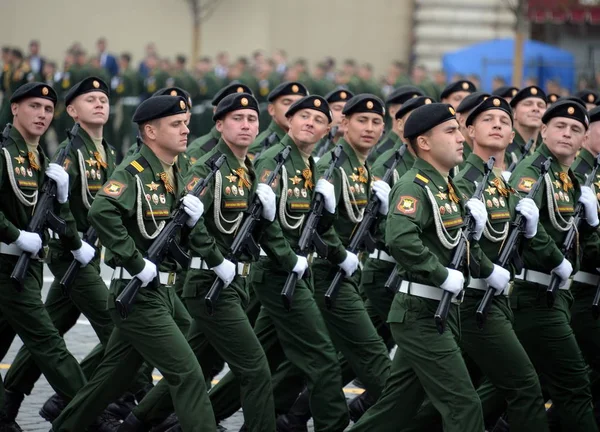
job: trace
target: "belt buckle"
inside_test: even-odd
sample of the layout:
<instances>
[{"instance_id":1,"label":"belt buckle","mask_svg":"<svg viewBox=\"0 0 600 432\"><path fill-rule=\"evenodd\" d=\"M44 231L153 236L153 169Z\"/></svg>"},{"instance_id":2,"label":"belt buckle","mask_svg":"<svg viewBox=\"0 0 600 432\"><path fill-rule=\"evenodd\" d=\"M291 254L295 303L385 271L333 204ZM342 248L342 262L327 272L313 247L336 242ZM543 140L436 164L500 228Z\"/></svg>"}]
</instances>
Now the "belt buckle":
<instances>
[{"instance_id":1,"label":"belt buckle","mask_svg":"<svg viewBox=\"0 0 600 432\"><path fill-rule=\"evenodd\" d=\"M174 285L175 280L176 276L176 273L174 272L170 272L168 273L167 284L165 285L170 286Z\"/></svg>"},{"instance_id":2,"label":"belt buckle","mask_svg":"<svg viewBox=\"0 0 600 432\"><path fill-rule=\"evenodd\" d=\"M250 268L250 263L244 262L246 263L243 263L242 271L240 276L243 278L245 278L248 276Z\"/></svg>"}]
</instances>

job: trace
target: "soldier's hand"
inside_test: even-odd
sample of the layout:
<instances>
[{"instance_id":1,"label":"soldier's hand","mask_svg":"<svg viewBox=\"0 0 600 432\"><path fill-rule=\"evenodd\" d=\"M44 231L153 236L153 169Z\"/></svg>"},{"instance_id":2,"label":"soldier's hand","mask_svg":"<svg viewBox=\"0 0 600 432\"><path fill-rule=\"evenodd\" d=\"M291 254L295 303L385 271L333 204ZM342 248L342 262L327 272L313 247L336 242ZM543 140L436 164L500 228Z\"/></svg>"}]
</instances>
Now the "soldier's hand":
<instances>
[{"instance_id":1,"label":"soldier's hand","mask_svg":"<svg viewBox=\"0 0 600 432\"><path fill-rule=\"evenodd\" d=\"M19 238L13 243L22 250L30 253L35 255L42 247L42 240L40 236L36 233L25 231L20 231Z\"/></svg>"},{"instance_id":2,"label":"soldier's hand","mask_svg":"<svg viewBox=\"0 0 600 432\"><path fill-rule=\"evenodd\" d=\"M272 222L275 218L276 212L276 198L275 194L273 190L269 185L262 183L257 185L256 193L262 205L261 216L265 219Z\"/></svg>"},{"instance_id":3,"label":"soldier's hand","mask_svg":"<svg viewBox=\"0 0 600 432\"><path fill-rule=\"evenodd\" d=\"M510 272L502 267L495 264L492 273L485 279L488 285L496 290L495 295L502 294L507 286L510 280Z\"/></svg>"},{"instance_id":4,"label":"soldier's hand","mask_svg":"<svg viewBox=\"0 0 600 432\"><path fill-rule=\"evenodd\" d=\"M95 254L95 248L90 245L86 242L82 240L82 245L79 249L70 251L76 260L81 263L81 267L85 266L94 258Z\"/></svg>"},{"instance_id":5,"label":"soldier's hand","mask_svg":"<svg viewBox=\"0 0 600 432\"><path fill-rule=\"evenodd\" d=\"M448 274L447 278L440 286L443 290L451 292L455 297L463 290L464 286L464 277L463 273L457 270L453 269L447 268Z\"/></svg>"},{"instance_id":6,"label":"soldier's hand","mask_svg":"<svg viewBox=\"0 0 600 432\"><path fill-rule=\"evenodd\" d=\"M476 241L480 239L486 224L488 215L484 203L478 200L472 198L467 201L466 206L470 212L475 222L475 232L473 237Z\"/></svg>"},{"instance_id":7,"label":"soldier's hand","mask_svg":"<svg viewBox=\"0 0 600 432\"><path fill-rule=\"evenodd\" d=\"M59 203L61 204L65 203L68 199L69 187L69 177L67 172L59 165L55 163L50 163L46 171L46 175L50 178L56 182L57 188L56 196Z\"/></svg>"},{"instance_id":8,"label":"soldier's hand","mask_svg":"<svg viewBox=\"0 0 600 432\"><path fill-rule=\"evenodd\" d=\"M595 195L589 186L581 186L581 195L578 201L582 203L585 210L585 214L587 222L590 226L594 227L598 226L599 222L598 211L598 201Z\"/></svg>"},{"instance_id":9,"label":"soldier's hand","mask_svg":"<svg viewBox=\"0 0 600 432\"><path fill-rule=\"evenodd\" d=\"M573 270L572 264L565 258L563 258L563 261L556 267L552 271L552 273L556 273L560 277L561 281L559 288L565 285Z\"/></svg>"},{"instance_id":10,"label":"soldier's hand","mask_svg":"<svg viewBox=\"0 0 600 432\"><path fill-rule=\"evenodd\" d=\"M357 255L351 252L347 251L347 256L345 260L339 264L338 264L341 269L345 271L346 277L352 276L358 267L359 261Z\"/></svg>"},{"instance_id":11,"label":"soldier's hand","mask_svg":"<svg viewBox=\"0 0 600 432\"><path fill-rule=\"evenodd\" d=\"M308 268L308 262L306 258L306 257L301 256L297 255L297 261L292 271L298 275L298 279L301 279Z\"/></svg>"},{"instance_id":12,"label":"soldier's hand","mask_svg":"<svg viewBox=\"0 0 600 432\"><path fill-rule=\"evenodd\" d=\"M326 211L332 214L335 213L336 204L334 186L328 181L324 179L319 179L315 188L315 192L323 194L324 200L324 206Z\"/></svg>"},{"instance_id":13,"label":"soldier's hand","mask_svg":"<svg viewBox=\"0 0 600 432\"><path fill-rule=\"evenodd\" d=\"M526 219L525 230L524 236L529 239L534 238L537 233L537 228L539 220L539 210L537 206L534 201L530 198L524 198L519 201L516 207L516 211L522 214L522 216Z\"/></svg>"},{"instance_id":14,"label":"soldier's hand","mask_svg":"<svg viewBox=\"0 0 600 432\"><path fill-rule=\"evenodd\" d=\"M202 215L204 210L204 206L198 197L190 194L186 194L182 199L182 203L184 207L184 211L189 215L189 220L185 223L190 227L194 227Z\"/></svg>"},{"instance_id":15,"label":"soldier's hand","mask_svg":"<svg viewBox=\"0 0 600 432\"><path fill-rule=\"evenodd\" d=\"M224 283L225 287L231 284L231 283L235 277L236 273L236 265L232 262L226 259L224 259L222 263L217 266L212 268L215 273Z\"/></svg>"},{"instance_id":16,"label":"soldier's hand","mask_svg":"<svg viewBox=\"0 0 600 432\"><path fill-rule=\"evenodd\" d=\"M146 287L150 282L156 278L157 274L157 269L156 265L152 262L145 258L144 259L145 265L143 270L134 276L138 278L142 283L141 287Z\"/></svg>"},{"instance_id":17,"label":"soldier's hand","mask_svg":"<svg viewBox=\"0 0 600 432\"><path fill-rule=\"evenodd\" d=\"M379 213L387 215L389 207L389 196L391 189L388 183L382 180L378 180L373 183L373 191L378 198L380 202Z\"/></svg>"}]
</instances>

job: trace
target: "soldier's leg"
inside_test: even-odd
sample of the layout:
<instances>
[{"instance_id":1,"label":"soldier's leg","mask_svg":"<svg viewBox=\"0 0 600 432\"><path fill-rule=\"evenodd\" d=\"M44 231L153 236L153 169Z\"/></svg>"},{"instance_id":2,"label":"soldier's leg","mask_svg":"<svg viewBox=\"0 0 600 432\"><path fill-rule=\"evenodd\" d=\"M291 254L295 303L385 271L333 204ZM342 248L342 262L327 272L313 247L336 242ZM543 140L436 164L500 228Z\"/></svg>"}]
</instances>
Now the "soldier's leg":
<instances>
[{"instance_id":1,"label":"soldier's leg","mask_svg":"<svg viewBox=\"0 0 600 432\"><path fill-rule=\"evenodd\" d=\"M586 365L570 324L570 308L574 297L566 290L559 290L553 308L548 308L544 296L539 293L540 286L516 281L511 299L515 317L514 330L540 375L540 379L549 393L561 419L561 424L564 430L593 432L598 430L593 416L590 383Z\"/></svg>"}]
</instances>

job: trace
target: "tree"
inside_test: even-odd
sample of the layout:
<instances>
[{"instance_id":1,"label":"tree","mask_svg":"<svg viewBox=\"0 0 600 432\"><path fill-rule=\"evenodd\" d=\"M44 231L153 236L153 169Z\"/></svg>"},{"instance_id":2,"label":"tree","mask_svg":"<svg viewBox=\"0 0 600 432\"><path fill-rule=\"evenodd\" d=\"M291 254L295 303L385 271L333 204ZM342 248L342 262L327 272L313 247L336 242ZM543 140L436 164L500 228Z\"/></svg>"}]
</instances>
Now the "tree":
<instances>
[{"instance_id":1,"label":"tree","mask_svg":"<svg viewBox=\"0 0 600 432\"><path fill-rule=\"evenodd\" d=\"M512 85L518 88L521 87L523 76L523 51L524 43L527 38L528 31L527 8L527 0L504 0L509 10L511 10L515 16L515 30L513 62Z\"/></svg>"},{"instance_id":2,"label":"tree","mask_svg":"<svg viewBox=\"0 0 600 432\"><path fill-rule=\"evenodd\" d=\"M221 0L185 0L188 4L190 8L192 19L193 28L192 29L192 60L191 65L195 64L200 55L201 41L201 24L211 17L220 3L221 3Z\"/></svg>"}]
</instances>

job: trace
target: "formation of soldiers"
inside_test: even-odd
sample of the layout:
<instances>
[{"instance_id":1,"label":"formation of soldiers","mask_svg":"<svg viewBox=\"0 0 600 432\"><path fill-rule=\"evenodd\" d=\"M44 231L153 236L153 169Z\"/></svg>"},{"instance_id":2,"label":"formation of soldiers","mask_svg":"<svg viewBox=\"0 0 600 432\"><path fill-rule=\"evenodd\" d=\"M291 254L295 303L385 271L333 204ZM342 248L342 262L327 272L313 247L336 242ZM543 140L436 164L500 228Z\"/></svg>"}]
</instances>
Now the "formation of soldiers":
<instances>
[{"instance_id":1,"label":"formation of soldiers","mask_svg":"<svg viewBox=\"0 0 600 432\"><path fill-rule=\"evenodd\" d=\"M39 410L55 431L223 431L219 423L242 408L246 431L263 432L305 431L311 417L316 431L341 432L353 421L352 431L598 431L600 355L597 287L600 283L597 265L600 253L599 223L600 101L592 90L562 99L536 86L498 88L493 95L477 91L475 84L464 79L445 86L437 100L414 85L398 85L384 98L343 85L314 95L301 80L284 81L264 91L238 80L216 89L210 103L211 130L193 140L195 97L185 88L159 81L145 100L131 105L137 138L122 161L107 137L115 91L101 75L74 76L67 87L33 80L15 88L7 102L11 118L2 132L0 163L0 267L3 358L16 334L24 343L0 388L0 431L21 431L16 419L25 396L30 394L42 373L56 392ZM80 364L69 354L62 337L83 313L90 322L100 342ZM39 145L61 105L73 126L52 158ZM347 404L342 387L357 378L366 390ZM41 298L44 262L55 277L44 305ZM101 261L114 270L108 290L100 274ZM231 370L213 388L210 383L226 362ZM152 369L157 368L164 378L153 386ZM260 133L261 117L271 119Z\"/></svg>"}]
</instances>

